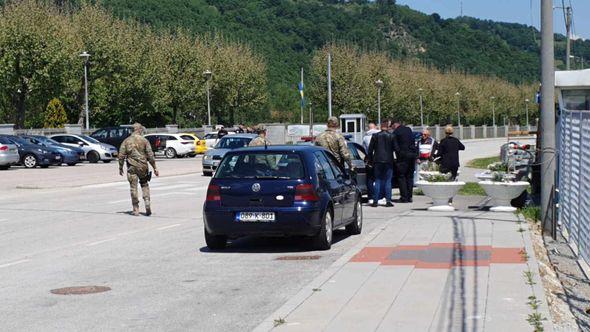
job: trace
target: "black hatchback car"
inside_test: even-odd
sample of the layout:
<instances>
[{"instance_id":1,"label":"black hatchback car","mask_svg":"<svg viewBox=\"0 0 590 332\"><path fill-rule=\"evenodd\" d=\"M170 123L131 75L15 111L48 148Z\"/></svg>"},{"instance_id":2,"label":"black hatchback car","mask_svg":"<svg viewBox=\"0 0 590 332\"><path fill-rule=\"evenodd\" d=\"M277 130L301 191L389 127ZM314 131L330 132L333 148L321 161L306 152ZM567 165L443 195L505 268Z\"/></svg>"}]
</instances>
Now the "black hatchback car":
<instances>
[{"instance_id":1,"label":"black hatchback car","mask_svg":"<svg viewBox=\"0 0 590 332\"><path fill-rule=\"evenodd\" d=\"M121 145L124 140L132 134L133 130L132 125L121 125L123 126L118 126L102 128L97 130L89 136L101 142L114 146L119 150Z\"/></svg>"},{"instance_id":2,"label":"black hatchback car","mask_svg":"<svg viewBox=\"0 0 590 332\"><path fill-rule=\"evenodd\" d=\"M4 137L13 142L17 146L20 159L20 164L27 168L34 168L39 165L42 168L46 168L52 165L60 165L62 162L62 157L58 149L51 147L40 146L32 143L27 140L20 137L9 135L1 135Z\"/></svg>"},{"instance_id":3,"label":"black hatchback car","mask_svg":"<svg viewBox=\"0 0 590 332\"><path fill-rule=\"evenodd\" d=\"M329 152L320 147L299 145L301 146L274 146L238 149L230 151L225 155L209 185L203 210L206 242L210 249L220 249L226 247L228 238L235 238L248 235L269 236L279 236L300 235L312 237L316 248L326 250L331 248L333 230L344 226L350 234L360 234L363 220L361 201L361 194L355 183Z\"/></svg>"}]
</instances>

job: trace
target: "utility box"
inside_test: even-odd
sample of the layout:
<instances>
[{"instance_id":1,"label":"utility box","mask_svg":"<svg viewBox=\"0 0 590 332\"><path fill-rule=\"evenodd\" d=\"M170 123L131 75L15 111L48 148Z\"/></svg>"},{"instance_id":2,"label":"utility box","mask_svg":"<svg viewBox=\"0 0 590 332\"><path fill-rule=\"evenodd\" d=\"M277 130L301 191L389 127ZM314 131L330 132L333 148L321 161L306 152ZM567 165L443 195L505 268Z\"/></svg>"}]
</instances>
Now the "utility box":
<instances>
[{"instance_id":1,"label":"utility box","mask_svg":"<svg viewBox=\"0 0 590 332\"><path fill-rule=\"evenodd\" d=\"M350 140L355 142L359 144L363 144L363 138L365 133L366 121L366 116L363 114L341 114L340 117L340 123L341 131L343 135L350 135Z\"/></svg>"}]
</instances>

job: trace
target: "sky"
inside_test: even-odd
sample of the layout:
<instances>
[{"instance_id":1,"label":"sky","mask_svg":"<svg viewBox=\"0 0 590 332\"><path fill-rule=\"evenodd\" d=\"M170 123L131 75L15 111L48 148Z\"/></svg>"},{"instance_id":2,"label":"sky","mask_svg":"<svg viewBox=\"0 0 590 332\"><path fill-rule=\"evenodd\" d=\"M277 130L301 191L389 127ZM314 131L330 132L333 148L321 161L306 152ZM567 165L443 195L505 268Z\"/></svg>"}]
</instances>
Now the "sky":
<instances>
[{"instance_id":1,"label":"sky","mask_svg":"<svg viewBox=\"0 0 590 332\"><path fill-rule=\"evenodd\" d=\"M397 0L397 4L406 5L413 9L429 14L436 13L445 18L453 18L461 15L461 2L463 9L463 15L492 20L506 22L514 22L529 25L533 25L539 29L540 15L540 4L541 0L423 0ZM585 39L590 39L590 22L587 18L590 13L590 0L564 0L567 7L570 2L573 9L574 34ZM565 28L563 10L559 8L554 8L554 31L565 35ZM554 7L562 7L562 0L554 0Z\"/></svg>"}]
</instances>

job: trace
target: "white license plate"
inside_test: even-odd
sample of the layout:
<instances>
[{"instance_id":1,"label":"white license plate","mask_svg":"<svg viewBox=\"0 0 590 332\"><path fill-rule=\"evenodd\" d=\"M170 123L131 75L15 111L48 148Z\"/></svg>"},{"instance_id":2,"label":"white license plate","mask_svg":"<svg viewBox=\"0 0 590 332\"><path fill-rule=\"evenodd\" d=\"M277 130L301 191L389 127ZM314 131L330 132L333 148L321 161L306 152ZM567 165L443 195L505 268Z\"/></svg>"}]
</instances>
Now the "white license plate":
<instances>
[{"instance_id":1,"label":"white license plate","mask_svg":"<svg viewBox=\"0 0 590 332\"><path fill-rule=\"evenodd\" d=\"M273 212L239 212L237 218L238 221L249 222L270 222L275 221L275 213Z\"/></svg>"}]
</instances>

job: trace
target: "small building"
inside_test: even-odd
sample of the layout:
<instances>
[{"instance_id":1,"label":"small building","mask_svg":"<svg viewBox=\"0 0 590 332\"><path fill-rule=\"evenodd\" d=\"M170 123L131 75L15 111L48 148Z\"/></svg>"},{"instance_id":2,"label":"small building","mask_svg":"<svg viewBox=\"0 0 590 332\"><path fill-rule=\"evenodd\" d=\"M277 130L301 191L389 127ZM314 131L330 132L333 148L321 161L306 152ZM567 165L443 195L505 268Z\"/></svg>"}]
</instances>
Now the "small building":
<instances>
[{"instance_id":1,"label":"small building","mask_svg":"<svg viewBox=\"0 0 590 332\"><path fill-rule=\"evenodd\" d=\"M339 116L340 120L340 125L341 131L343 135L351 135L351 140L359 144L363 144L363 138L365 133L366 121L366 116L363 114L343 114Z\"/></svg>"}]
</instances>

